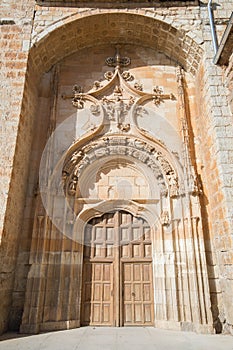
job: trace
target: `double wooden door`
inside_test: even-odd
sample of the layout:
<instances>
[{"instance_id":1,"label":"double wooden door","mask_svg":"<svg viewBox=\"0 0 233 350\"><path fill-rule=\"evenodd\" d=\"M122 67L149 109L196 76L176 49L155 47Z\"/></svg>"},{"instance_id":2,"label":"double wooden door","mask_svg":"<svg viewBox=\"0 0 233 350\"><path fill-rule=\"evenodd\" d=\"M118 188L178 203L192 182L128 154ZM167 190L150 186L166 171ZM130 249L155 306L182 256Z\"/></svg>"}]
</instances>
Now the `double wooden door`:
<instances>
[{"instance_id":1,"label":"double wooden door","mask_svg":"<svg viewBox=\"0 0 233 350\"><path fill-rule=\"evenodd\" d=\"M87 224L85 232L82 297L81 320L81 325L110 326L114 326L153 325L154 315L153 290L153 282L151 248L151 231L149 226L143 219L134 217L129 213L121 211L117 211L113 213L106 213L102 217L93 219Z\"/></svg>"}]
</instances>

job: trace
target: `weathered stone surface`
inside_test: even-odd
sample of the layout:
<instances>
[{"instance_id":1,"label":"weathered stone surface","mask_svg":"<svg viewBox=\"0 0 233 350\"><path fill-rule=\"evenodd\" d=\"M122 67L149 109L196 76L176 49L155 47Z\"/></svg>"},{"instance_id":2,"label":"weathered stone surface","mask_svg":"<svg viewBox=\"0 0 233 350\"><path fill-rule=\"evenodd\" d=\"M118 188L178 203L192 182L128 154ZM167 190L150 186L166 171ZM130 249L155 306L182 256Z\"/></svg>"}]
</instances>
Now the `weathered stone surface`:
<instances>
[{"instance_id":1,"label":"weathered stone surface","mask_svg":"<svg viewBox=\"0 0 233 350\"><path fill-rule=\"evenodd\" d=\"M121 161L132 153L132 147L108 146L107 150L112 150L107 162L96 168L104 148L94 149L95 157L87 168L81 188L73 181L71 191L76 196L52 210L57 216L56 220L64 220L59 216L67 211L67 205L73 205L76 216L81 213L86 220L97 213L94 204L101 210L122 209L119 200L133 200L124 207L136 215L146 206L161 223L155 234L153 253L155 288L155 324L163 327L210 332L213 324L216 330L232 331L232 295L232 209L233 107L233 55L229 55L229 65L225 67L214 66L206 2L172 2L140 7L138 0L136 5L115 6L110 2L103 6L94 2L91 9L85 5L67 6L62 1L52 6L29 0L20 5L10 0L1 3L1 83L2 87L1 122L1 198L0 221L1 232L0 261L1 302L0 311L0 332L21 327L24 332L33 332L79 326L80 318L82 251L80 243L62 235L46 214L40 199L39 176L40 159L50 134L68 118L72 118L60 134L54 149L49 149L50 161L54 165L63 154L71 156L76 147L82 149L98 138L108 137L112 133L118 136L119 144L122 136L140 140L130 161ZM110 80L105 79L115 68L106 66L105 59L114 55L116 44L121 44L121 55L132 60L124 79L129 86L122 91L112 83L105 89ZM214 11L219 37L223 33L232 10L232 1L221 1ZM84 93L93 88L90 100L85 101L87 109L94 112L88 121L82 112L83 98L78 91L74 105L65 95L71 95L74 84L82 86ZM100 134L98 110L92 107L95 98L109 115ZM137 117L130 117L131 102L137 100L142 109L137 111ZM161 100L157 95L150 99L146 94L158 93L163 86L163 95L172 94L174 98ZM64 195L61 175L57 187L52 189L54 195ZM162 153L164 161L147 156L153 149ZM70 215L62 228L68 234L74 218ZM138 149L146 139L147 152ZM182 66L186 73L177 73L176 65ZM89 136L79 144L80 139L87 131ZM153 111L143 115L143 107ZM115 160L117 153L120 160L118 164ZM114 123L114 118L118 118L120 123ZM187 210L182 215L181 208ZM82 131L73 132L81 127ZM113 107L118 100L118 107ZM103 201L102 208L98 201Z\"/></svg>"}]
</instances>

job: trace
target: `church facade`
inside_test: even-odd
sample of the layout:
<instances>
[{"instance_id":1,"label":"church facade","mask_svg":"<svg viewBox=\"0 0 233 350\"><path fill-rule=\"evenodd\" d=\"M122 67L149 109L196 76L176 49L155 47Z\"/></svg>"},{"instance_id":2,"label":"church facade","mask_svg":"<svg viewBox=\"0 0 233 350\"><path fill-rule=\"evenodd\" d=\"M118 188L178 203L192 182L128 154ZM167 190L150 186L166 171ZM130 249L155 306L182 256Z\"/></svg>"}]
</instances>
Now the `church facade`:
<instances>
[{"instance_id":1,"label":"church facade","mask_svg":"<svg viewBox=\"0 0 233 350\"><path fill-rule=\"evenodd\" d=\"M160 328L210 333L233 332L233 117L233 72L233 32L232 1L151 1L25 1L22 5L10 0L1 5L2 17L0 21L2 66L1 70L2 106L1 184L0 297L0 332L18 329L22 334L87 326L152 326Z\"/></svg>"}]
</instances>

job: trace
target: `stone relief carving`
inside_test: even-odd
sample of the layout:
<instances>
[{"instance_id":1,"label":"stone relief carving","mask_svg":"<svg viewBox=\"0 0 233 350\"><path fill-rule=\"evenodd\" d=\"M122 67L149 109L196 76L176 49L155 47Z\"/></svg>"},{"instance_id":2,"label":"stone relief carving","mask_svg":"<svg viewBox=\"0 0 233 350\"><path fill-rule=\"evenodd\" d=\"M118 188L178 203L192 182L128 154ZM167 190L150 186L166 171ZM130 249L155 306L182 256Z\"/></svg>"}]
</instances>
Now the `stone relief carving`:
<instances>
[{"instance_id":1,"label":"stone relief carving","mask_svg":"<svg viewBox=\"0 0 233 350\"><path fill-rule=\"evenodd\" d=\"M130 81L134 80L134 76L128 71L124 71L121 75L124 80L126 81Z\"/></svg>"},{"instance_id":2,"label":"stone relief carving","mask_svg":"<svg viewBox=\"0 0 233 350\"><path fill-rule=\"evenodd\" d=\"M73 175L73 176L70 182L69 181L68 189L68 193L70 196L74 196L76 192L78 180L78 177L75 175Z\"/></svg>"},{"instance_id":3,"label":"stone relief carving","mask_svg":"<svg viewBox=\"0 0 233 350\"><path fill-rule=\"evenodd\" d=\"M97 105L93 104L90 106L90 110L93 115L99 115L100 113L100 106L96 104Z\"/></svg>"},{"instance_id":4,"label":"stone relief carving","mask_svg":"<svg viewBox=\"0 0 233 350\"><path fill-rule=\"evenodd\" d=\"M119 45L116 48L116 56L106 58L106 64L111 67L114 67L114 71L107 71L104 75L105 81L95 81L92 90L84 94L82 87L78 85L73 86L73 96L63 96L63 98L71 98L73 106L79 109L83 109L86 100L93 101L89 108L94 117L103 113L103 123L108 126L108 135L116 133L120 135L115 139L113 136L97 140L80 150L75 152L66 163L62 173L63 181L67 192L71 195L75 193L78 179L82 171L92 162L101 157L108 155L121 155L130 156L147 165L154 173L158 181L161 191L163 195L177 196L179 192L178 182L176 173L168 161L161 152L157 151L148 143L136 138L128 137L120 137L124 133L127 135L131 128L131 120L129 116L132 110L134 111L134 116L144 116L147 112L140 102L151 100L158 107L166 99L173 99L172 95L164 94L163 89L157 86L154 87L152 93L143 92L143 85L136 81L132 87L129 83L134 80L134 76L128 71L120 71L130 64L130 58L120 56Z\"/></svg>"},{"instance_id":5,"label":"stone relief carving","mask_svg":"<svg viewBox=\"0 0 233 350\"><path fill-rule=\"evenodd\" d=\"M137 82L135 82L134 87L135 89L139 91L143 91L143 85L141 83Z\"/></svg>"},{"instance_id":6,"label":"stone relief carving","mask_svg":"<svg viewBox=\"0 0 233 350\"><path fill-rule=\"evenodd\" d=\"M78 179L83 171L85 169L91 164L98 159L107 156L114 156L116 155L129 156L143 163L152 170L160 188L161 194L165 196L169 193L170 197L178 196L179 192L178 179L175 171L169 162L160 151L156 151L154 147L143 140L132 137L109 136L98 139L79 150L75 151L70 158L66 161L62 171L65 191L67 191L69 195L74 195L76 190Z\"/></svg>"},{"instance_id":7,"label":"stone relief carving","mask_svg":"<svg viewBox=\"0 0 233 350\"><path fill-rule=\"evenodd\" d=\"M79 109L82 109L84 106L84 102L83 97L82 95L83 91L81 86L75 85L73 88L73 92L74 96L73 94L72 102L73 106Z\"/></svg>"},{"instance_id":8,"label":"stone relief carving","mask_svg":"<svg viewBox=\"0 0 233 350\"><path fill-rule=\"evenodd\" d=\"M102 103L103 108L104 108L107 119L111 122L112 121L116 122L117 126L118 129L122 131L129 131L130 127L130 125L126 123L125 125L125 119L131 107L134 102L134 100L131 96L129 99L124 99L123 100L121 91L118 87L115 90L114 94L115 98L106 98L108 97L103 98Z\"/></svg>"},{"instance_id":9,"label":"stone relief carving","mask_svg":"<svg viewBox=\"0 0 233 350\"><path fill-rule=\"evenodd\" d=\"M87 92L84 92L82 87L76 84L73 89L73 95L62 95L62 99L71 99L74 107L78 109L84 109L86 100L96 100L95 105L101 104L106 110L105 116L110 121L115 119L119 121L118 130L122 132L128 132L130 129L130 122L125 123L118 120L123 119L124 114L129 113L132 106L137 104L140 99L147 100L152 100L157 107L165 100L174 99L173 94L164 94L162 88L157 86L153 88L151 93L143 92L143 87L141 83L136 81L134 85L128 84L135 79L133 75L128 70L122 71L122 69L131 63L130 58L126 57L121 57L119 50L120 46L116 45L116 55L113 57L108 57L106 60L106 64L111 67L114 67L114 71L108 71L104 73L104 81L100 80L94 81L92 89ZM90 110L94 114L100 113L98 107L91 106ZM116 131L116 127L111 127L112 132ZM103 99L103 94L106 90L107 94ZM124 103L125 100L129 100L128 104ZM112 93L113 86L114 89Z\"/></svg>"},{"instance_id":10,"label":"stone relief carving","mask_svg":"<svg viewBox=\"0 0 233 350\"><path fill-rule=\"evenodd\" d=\"M188 180L190 194L191 192L193 195L197 195L202 193L202 190L200 182L198 176L196 175L194 167L192 165Z\"/></svg>"},{"instance_id":11,"label":"stone relief carving","mask_svg":"<svg viewBox=\"0 0 233 350\"><path fill-rule=\"evenodd\" d=\"M93 88L97 90L102 87L103 87L103 86L100 81L95 81L93 85Z\"/></svg>"},{"instance_id":12,"label":"stone relief carving","mask_svg":"<svg viewBox=\"0 0 233 350\"><path fill-rule=\"evenodd\" d=\"M116 45L116 53L115 57L108 57L105 62L106 62L107 65L111 67L119 67L117 68L128 66L131 62L130 58L126 57L121 57L119 52L120 46L121 45Z\"/></svg>"},{"instance_id":13,"label":"stone relief carving","mask_svg":"<svg viewBox=\"0 0 233 350\"><path fill-rule=\"evenodd\" d=\"M166 210L164 210L161 214L161 222L162 226L169 226L170 224L169 212Z\"/></svg>"},{"instance_id":14,"label":"stone relief carving","mask_svg":"<svg viewBox=\"0 0 233 350\"><path fill-rule=\"evenodd\" d=\"M121 131L124 132L128 132L130 129L130 124L129 123L127 124L121 124L123 123L119 124L119 126L118 126Z\"/></svg>"},{"instance_id":15,"label":"stone relief carving","mask_svg":"<svg viewBox=\"0 0 233 350\"><path fill-rule=\"evenodd\" d=\"M112 71L108 71L104 74L104 78L107 80L111 80L113 78L114 74Z\"/></svg>"}]
</instances>

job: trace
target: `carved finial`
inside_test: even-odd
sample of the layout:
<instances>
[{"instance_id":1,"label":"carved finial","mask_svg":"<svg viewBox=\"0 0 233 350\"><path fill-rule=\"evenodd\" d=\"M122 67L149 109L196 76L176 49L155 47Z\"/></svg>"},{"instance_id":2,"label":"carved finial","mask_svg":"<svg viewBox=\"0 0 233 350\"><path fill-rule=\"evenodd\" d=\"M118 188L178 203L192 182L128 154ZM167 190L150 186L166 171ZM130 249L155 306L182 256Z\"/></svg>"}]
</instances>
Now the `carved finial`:
<instances>
[{"instance_id":1,"label":"carved finial","mask_svg":"<svg viewBox=\"0 0 233 350\"><path fill-rule=\"evenodd\" d=\"M116 48L116 52L115 57L108 57L106 60L106 64L111 67L115 67L117 69L121 69L119 68L127 66L131 63L130 58L126 57L121 57L120 55L119 48L120 50L120 45L117 45Z\"/></svg>"}]
</instances>

